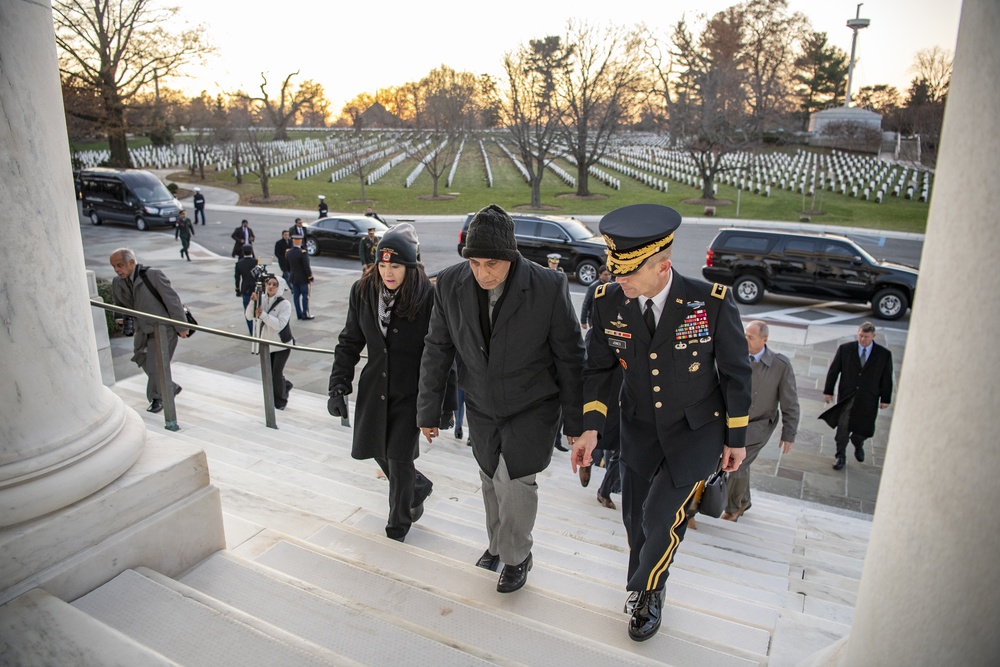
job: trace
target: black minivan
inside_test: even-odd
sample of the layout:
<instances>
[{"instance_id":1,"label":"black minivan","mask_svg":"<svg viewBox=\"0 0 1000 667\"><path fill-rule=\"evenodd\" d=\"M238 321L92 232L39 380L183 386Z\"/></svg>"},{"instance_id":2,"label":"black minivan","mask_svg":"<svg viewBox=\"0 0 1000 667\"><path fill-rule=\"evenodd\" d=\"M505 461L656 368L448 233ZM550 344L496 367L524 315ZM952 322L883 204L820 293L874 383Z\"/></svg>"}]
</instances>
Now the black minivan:
<instances>
[{"instance_id":1,"label":"black minivan","mask_svg":"<svg viewBox=\"0 0 1000 667\"><path fill-rule=\"evenodd\" d=\"M83 211L95 226L105 221L127 222L134 225L142 232L155 225L175 225L181 209L181 204L155 175L145 170L108 168L93 168L79 172L80 194Z\"/></svg>"}]
</instances>

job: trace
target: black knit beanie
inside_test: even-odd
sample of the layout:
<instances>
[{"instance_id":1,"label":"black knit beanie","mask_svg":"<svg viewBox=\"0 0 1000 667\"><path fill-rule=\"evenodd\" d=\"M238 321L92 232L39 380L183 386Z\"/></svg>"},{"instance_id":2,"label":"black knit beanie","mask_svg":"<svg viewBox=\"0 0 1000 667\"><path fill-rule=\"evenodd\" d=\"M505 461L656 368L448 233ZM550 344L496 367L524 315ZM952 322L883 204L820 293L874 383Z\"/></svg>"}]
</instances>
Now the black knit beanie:
<instances>
[{"instance_id":1,"label":"black knit beanie","mask_svg":"<svg viewBox=\"0 0 1000 667\"><path fill-rule=\"evenodd\" d=\"M508 213L494 203L481 210L475 215L470 223L466 237L466 244L462 251L463 258L492 259L507 261L515 261L519 255L514 234L514 223Z\"/></svg>"},{"instance_id":2,"label":"black knit beanie","mask_svg":"<svg viewBox=\"0 0 1000 667\"><path fill-rule=\"evenodd\" d=\"M419 250L419 244L414 227L409 223L403 222L392 227L384 233L377 247L376 260L381 262L401 264L407 266L416 266L418 262Z\"/></svg>"}]
</instances>

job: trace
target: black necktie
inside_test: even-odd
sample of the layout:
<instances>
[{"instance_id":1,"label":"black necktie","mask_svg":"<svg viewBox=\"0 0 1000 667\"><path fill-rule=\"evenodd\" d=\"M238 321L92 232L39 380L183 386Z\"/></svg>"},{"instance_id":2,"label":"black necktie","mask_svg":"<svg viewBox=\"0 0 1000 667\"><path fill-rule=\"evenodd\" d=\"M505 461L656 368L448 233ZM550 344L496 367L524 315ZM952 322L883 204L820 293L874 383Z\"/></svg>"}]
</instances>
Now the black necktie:
<instances>
[{"instance_id":1,"label":"black necktie","mask_svg":"<svg viewBox=\"0 0 1000 667\"><path fill-rule=\"evenodd\" d=\"M862 348L861 354L861 358L860 360L862 369L866 364L867 360L868 352L867 348Z\"/></svg>"},{"instance_id":2,"label":"black necktie","mask_svg":"<svg viewBox=\"0 0 1000 667\"><path fill-rule=\"evenodd\" d=\"M655 318L653 311L653 303L652 299L647 299L646 306L643 316L650 334L651 336L654 334L656 325Z\"/></svg>"}]
</instances>

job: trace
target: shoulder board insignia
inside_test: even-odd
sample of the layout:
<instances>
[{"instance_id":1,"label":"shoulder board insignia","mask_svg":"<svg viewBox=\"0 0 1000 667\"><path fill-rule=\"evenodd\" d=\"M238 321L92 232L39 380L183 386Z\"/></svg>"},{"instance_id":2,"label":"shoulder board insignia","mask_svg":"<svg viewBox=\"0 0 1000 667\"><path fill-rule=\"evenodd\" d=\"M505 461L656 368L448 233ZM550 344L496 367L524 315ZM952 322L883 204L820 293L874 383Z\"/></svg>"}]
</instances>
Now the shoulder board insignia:
<instances>
[{"instance_id":1,"label":"shoulder board insignia","mask_svg":"<svg viewBox=\"0 0 1000 667\"><path fill-rule=\"evenodd\" d=\"M712 288L711 295L716 298L720 299L724 299L728 288L727 286L715 283Z\"/></svg>"},{"instance_id":2,"label":"shoulder board insignia","mask_svg":"<svg viewBox=\"0 0 1000 667\"><path fill-rule=\"evenodd\" d=\"M604 295L606 290L609 283L603 283L595 289L595 298L600 298Z\"/></svg>"}]
</instances>

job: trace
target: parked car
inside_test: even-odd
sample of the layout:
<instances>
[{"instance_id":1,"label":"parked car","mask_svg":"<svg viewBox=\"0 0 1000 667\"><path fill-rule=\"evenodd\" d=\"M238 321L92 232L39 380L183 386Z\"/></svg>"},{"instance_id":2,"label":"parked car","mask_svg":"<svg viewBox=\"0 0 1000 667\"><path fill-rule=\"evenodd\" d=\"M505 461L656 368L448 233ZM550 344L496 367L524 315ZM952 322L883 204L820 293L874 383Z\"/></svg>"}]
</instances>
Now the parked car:
<instances>
[{"instance_id":1,"label":"parked car","mask_svg":"<svg viewBox=\"0 0 1000 667\"><path fill-rule=\"evenodd\" d=\"M515 213L511 215L515 226L515 237L518 249L524 257L543 266L547 266L547 255L551 253L561 254L560 267L575 277L581 285L588 286L598 279L598 268L606 261L607 247L603 237L597 234L582 222L571 217ZM460 233L457 249L460 255L465 245L465 238L470 223L475 214L469 213Z\"/></svg>"},{"instance_id":2,"label":"parked car","mask_svg":"<svg viewBox=\"0 0 1000 667\"><path fill-rule=\"evenodd\" d=\"M707 280L732 286L735 299L744 304L758 303L766 291L789 295L854 302L871 303L875 316L889 321L902 317L913 303L918 272L914 267L878 260L850 239L840 235L771 231L731 228L721 230L709 246L702 273Z\"/></svg>"},{"instance_id":3,"label":"parked car","mask_svg":"<svg viewBox=\"0 0 1000 667\"><path fill-rule=\"evenodd\" d=\"M359 259L360 241L367 235L369 227L374 227L379 238L389 227L373 217L358 215L356 216L341 216L324 218L304 223L305 233L304 245L309 256L313 256L323 253L349 255Z\"/></svg>"},{"instance_id":4,"label":"parked car","mask_svg":"<svg viewBox=\"0 0 1000 667\"><path fill-rule=\"evenodd\" d=\"M135 225L140 231L145 231L152 225L175 225L182 207L180 203L157 177L148 171L135 169L94 168L79 171L79 197L82 201L82 209L94 225L99 225L106 221L124 222Z\"/></svg>"}]
</instances>

